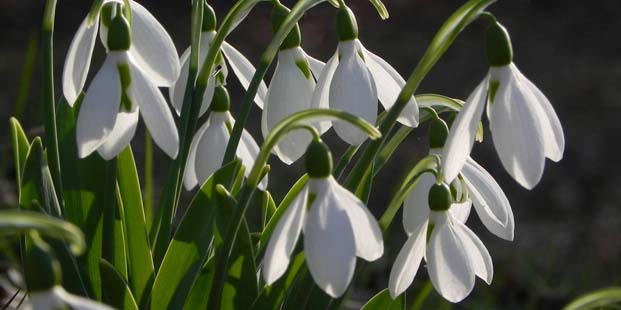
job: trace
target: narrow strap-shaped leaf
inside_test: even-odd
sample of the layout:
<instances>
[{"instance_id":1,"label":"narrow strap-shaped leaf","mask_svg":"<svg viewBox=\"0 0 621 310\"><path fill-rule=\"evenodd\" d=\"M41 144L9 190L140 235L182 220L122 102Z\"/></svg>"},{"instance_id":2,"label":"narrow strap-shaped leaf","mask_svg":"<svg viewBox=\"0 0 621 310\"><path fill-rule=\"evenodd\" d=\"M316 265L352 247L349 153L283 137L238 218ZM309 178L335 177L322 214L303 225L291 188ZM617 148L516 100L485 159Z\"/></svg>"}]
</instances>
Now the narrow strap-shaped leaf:
<instances>
[{"instance_id":1,"label":"narrow strap-shaped leaf","mask_svg":"<svg viewBox=\"0 0 621 310\"><path fill-rule=\"evenodd\" d=\"M209 294L206 294L209 290L213 281L213 277L215 270L215 261L212 256L212 258L210 258L202 269L191 290L185 302L184 309L206 309L208 304Z\"/></svg>"},{"instance_id":2,"label":"narrow strap-shaped leaf","mask_svg":"<svg viewBox=\"0 0 621 310\"><path fill-rule=\"evenodd\" d=\"M54 185L52 181L41 140L38 136L33 141L32 145L26 157L20 188L20 207L29 210L37 210L39 206L47 213L57 217L61 216L60 206L55 191Z\"/></svg>"},{"instance_id":3,"label":"narrow strap-shaped leaf","mask_svg":"<svg viewBox=\"0 0 621 310\"><path fill-rule=\"evenodd\" d=\"M103 286L103 301L107 304L117 309L132 310L137 310L139 309L133 296L122 274L110 263L102 258L100 264L100 268Z\"/></svg>"},{"instance_id":4,"label":"narrow strap-shaped leaf","mask_svg":"<svg viewBox=\"0 0 621 310\"><path fill-rule=\"evenodd\" d=\"M362 306L361 310L406 310L406 305L405 294L400 294L397 298L393 300L390 294L388 289L384 289L378 293L373 297L363 306Z\"/></svg>"},{"instance_id":5,"label":"narrow strap-shaped leaf","mask_svg":"<svg viewBox=\"0 0 621 310\"><path fill-rule=\"evenodd\" d=\"M219 170L207 180L195 196L183 217L175 234L167 250L155 280L151 297L151 309L182 309L187 295L189 293L201 270L213 240L214 220L218 206L215 199L216 193L215 189L217 184L221 184L231 186L236 180L241 169L241 161L234 161Z\"/></svg>"},{"instance_id":6,"label":"narrow strap-shaped leaf","mask_svg":"<svg viewBox=\"0 0 621 310\"><path fill-rule=\"evenodd\" d=\"M299 270L304 266L305 259L304 258L304 253L298 253L292 260L285 275L270 286L267 286L262 290L250 309L253 310L269 309L281 304L286 294L291 287L295 280Z\"/></svg>"},{"instance_id":7,"label":"narrow strap-shaped leaf","mask_svg":"<svg viewBox=\"0 0 621 310\"><path fill-rule=\"evenodd\" d=\"M616 309L621 303L621 287L608 287L610 288L605 288L594 291L581 296L574 300L563 308L563 310L580 310L603 309Z\"/></svg>"},{"instance_id":8,"label":"narrow strap-shaped leaf","mask_svg":"<svg viewBox=\"0 0 621 310\"><path fill-rule=\"evenodd\" d=\"M126 236L128 261L129 281L131 290L137 301L143 308L146 304L146 300L150 293L150 289L154 280L154 268L150 247L147 228L142 200L139 180L133 154L131 148L128 147L117 156L117 167L118 165L117 177L119 193L122 204L122 217L124 229Z\"/></svg>"},{"instance_id":9,"label":"narrow strap-shaped leaf","mask_svg":"<svg viewBox=\"0 0 621 310\"><path fill-rule=\"evenodd\" d=\"M95 299L101 299L101 281L99 264L102 256L103 238L103 209L114 207L116 202L116 160L105 161L95 153L84 159L78 157L75 131L77 114L84 96L82 94L77 99L73 108L68 105L64 99L60 100L57 110L58 122L59 152L60 152L65 204L63 212L65 219L79 227L84 233L88 247L86 253L77 259L82 273L89 286L89 296Z\"/></svg>"},{"instance_id":10,"label":"narrow strap-shaped leaf","mask_svg":"<svg viewBox=\"0 0 621 310\"><path fill-rule=\"evenodd\" d=\"M14 162L17 182L17 186L19 187L21 183L22 174L25 161L30 148L30 145L21 125L16 118L10 118L11 136L11 140L13 151Z\"/></svg>"},{"instance_id":11,"label":"narrow strap-shaped leaf","mask_svg":"<svg viewBox=\"0 0 621 310\"><path fill-rule=\"evenodd\" d=\"M109 227L105 227L104 228L104 232L107 237L106 239L112 240L109 256L104 255L104 258L108 257L112 260L110 262L126 282L128 278L128 265L126 232L123 223L123 204L118 194L118 189L117 191L117 200L114 208L105 211L110 213L107 217L105 226L109 225L112 230L112 234L106 234L105 229Z\"/></svg>"}]
</instances>

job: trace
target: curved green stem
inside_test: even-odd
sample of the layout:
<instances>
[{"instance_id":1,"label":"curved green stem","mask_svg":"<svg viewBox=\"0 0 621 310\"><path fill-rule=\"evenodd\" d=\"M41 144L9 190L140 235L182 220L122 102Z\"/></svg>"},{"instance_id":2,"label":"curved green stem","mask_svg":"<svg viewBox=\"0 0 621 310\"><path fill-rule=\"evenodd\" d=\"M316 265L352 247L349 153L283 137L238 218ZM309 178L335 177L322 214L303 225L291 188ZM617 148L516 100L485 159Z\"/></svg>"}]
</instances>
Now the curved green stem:
<instances>
[{"instance_id":1,"label":"curved green stem","mask_svg":"<svg viewBox=\"0 0 621 310\"><path fill-rule=\"evenodd\" d=\"M49 167L58 200L62 207L64 204L59 155L56 121L54 85L53 58L53 40L56 0L47 0L45 5L43 22L42 27L42 38L43 42L42 46L43 58L43 108L45 125L45 129L47 153Z\"/></svg>"}]
</instances>

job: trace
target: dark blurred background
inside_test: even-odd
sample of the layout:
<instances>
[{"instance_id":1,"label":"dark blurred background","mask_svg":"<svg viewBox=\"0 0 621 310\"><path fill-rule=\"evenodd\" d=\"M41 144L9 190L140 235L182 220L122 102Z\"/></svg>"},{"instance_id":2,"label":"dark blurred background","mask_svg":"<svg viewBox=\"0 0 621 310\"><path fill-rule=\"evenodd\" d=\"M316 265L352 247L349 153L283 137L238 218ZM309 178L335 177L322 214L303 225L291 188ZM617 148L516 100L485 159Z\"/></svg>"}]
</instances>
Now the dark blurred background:
<instances>
[{"instance_id":1,"label":"dark blurred background","mask_svg":"<svg viewBox=\"0 0 621 310\"><path fill-rule=\"evenodd\" d=\"M514 0L498 2L489 8L510 32L513 42L516 64L551 100L562 122L567 142L564 158L560 163L547 162L543 180L533 191L527 191L514 182L502 168L489 138L475 147L473 157L489 170L507 194L515 213L516 229L514 242L506 242L489 234L473 214L468 223L488 247L494 262L494 281L490 287L478 279L473 293L455 309L557 309L584 292L621 283L621 164L618 159L621 106L621 40L619 36L621 0L582 1L572 0ZM8 117L17 115L31 137L41 134L42 112L40 101L40 56L36 51L43 1L0 0L0 165L0 200L2 205L16 205L16 190L8 130ZM464 0L399 0L385 1L391 18L383 22L367 0L349 0L349 4L357 15L361 40L368 49L385 58L405 77L409 75L440 25ZM438 93L464 100L487 72L483 49L484 22L477 21L463 33L422 83L418 93ZM379 217L401 177L426 153L426 127L413 132L377 178L369 207ZM302 20L303 48L311 55L325 61L333 54L337 43L334 31L334 9L326 3L311 10ZM255 63L271 38L270 7L267 3L260 3L228 40ZM398 215L387 243L386 255L357 281L351 306L355 306L386 286L390 267L405 238ZM58 2L55 40L56 90L61 95L60 80L65 54L73 35L89 8L90 1L62 0ZM173 38L180 54L189 45L190 1L141 1L161 22ZM300 162L288 168L273 158L270 189L278 202L303 171ZM169 160L156 148L155 168L156 200L169 166ZM259 138L260 111L255 107L248 126L255 138ZM407 296L415 297L428 277L422 268ZM424 307L431 309L451 307L433 292ZM233 100L233 109L243 93L234 77L230 77L229 82ZM98 42L89 80L101 63L104 52ZM330 131L327 138L338 157L345 147ZM228 1L211 1L221 19L232 3ZM132 146L142 162L143 133L141 128ZM29 85L20 82L29 65L36 66ZM290 7L293 1L282 1Z\"/></svg>"}]
</instances>

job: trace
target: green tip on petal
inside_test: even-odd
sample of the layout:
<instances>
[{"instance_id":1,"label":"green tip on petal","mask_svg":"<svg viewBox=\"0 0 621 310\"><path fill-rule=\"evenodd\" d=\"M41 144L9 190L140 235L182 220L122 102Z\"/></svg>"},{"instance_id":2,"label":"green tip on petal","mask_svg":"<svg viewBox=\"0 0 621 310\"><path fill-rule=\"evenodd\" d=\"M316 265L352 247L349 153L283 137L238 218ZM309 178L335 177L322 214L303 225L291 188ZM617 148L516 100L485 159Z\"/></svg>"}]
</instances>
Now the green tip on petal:
<instances>
[{"instance_id":1,"label":"green tip on petal","mask_svg":"<svg viewBox=\"0 0 621 310\"><path fill-rule=\"evenodd\" d=\"M323 141L319 140L313 140L308 147L306 151L305 158L305 163L307 174L312 178L325 178L331 175L333 162L331 153L329 148Z\"/></svg>"},{"instance_id":2,"label":"green tip on petal","mask_svg":"<svg viewBox=\"0 0 621 310\"><path fill-rule=\"evenodd\" d=\"M272 27L274 34L278 31L283 22L290 12L290 9L278 2L273 2L273 6L271 15ZM284 50L300 46L301 44L301 34L300 29L298 24L296 23L293 29L289 33L281 45L279 50Z\"/></svg>"},{"instance_id":3,"label":"green tip on petal","mask_svg":"<svg viewBox=\"0 0 621 310\"><path fill-rule=\"evenodd\" d=\"M48 291L55 286L61 284L61 270L60 265L56 259L51 247L40 238L38 234L34 233L30 239L32 242L24 258L25 279L29 291L32 292Z\"/></svg>"},{"instance_id":4,"label":"green tip on petal","mask_svg":"<svg viewBox=\"0 0 621 310\"><path fill-rule=\"evenodd\" d=\"M510 64L513 59L513 52L510 37L506 29L498 22L493 22L486 31L486 38L485 42L487 63L491 66L505 66Z\"/></svg>"},{"instance_id":5,"label":"green tip on petal","mask_svg":"<svg viewBox=\"0 0 621 310\"><path fill-rule=\"evenodd\" d=\"M211 104L211 110L215 112L225 112L229 111L230 107L230 99L229 94L227 90L224 86L220 85L215 88L214 93Z\"/></svg>"},{"instance_id":6,"label":"green tip on petal","mask_svg":"<svg viewBox=\"0 0 621 310\"><path fill-rule=\"evenodd\" d=\"M213 9L209 4L205 3L203 13L202 27L201 28L202 32L216 31L217 21L215 12Z\"/></svg>"},{"instance_id":7,"label":"green tip on petal","mask_svg":"<svg viewBox=\"0 0 621 310\"><path fill-rule=\"evenodd\" d=\"M429 205L431 210L436 211L445 211L449 209L453 201L450 187L445 183L435 183L430 189L428 199Z\"/></svg>"},{"instance_id":8,"label":"green tip on petal","mask_svg":"<svg viewBox=\"0 0 621 310\"><path fill-rule=\"evenodd\" d=\"M353 13L350 8L343 6L337 10L337 17L336 15L337 23L337 29L339 41L348 41L353 40L358 38L358 28L356 19Z\"/></svg>"},{"instance_id":9,"label":"green tip on petal","mask_svg":"<svg viewBox=\"0 0 621 310\"><path fill-rule=\"evenodd\" d=\"M449 129L447 125L441 118L436 118L431 120L430 124L429 133L429 147L432 149L439 149L443 148L449 133Z\"/></svg>"},{"instance_id":10,"label":"green tip on petal","mask_svg":"<svg viewBox=\"0 0 621 310\"><path fill-rule=\"evenodd\" d=\"M117 14L110 22L107 41L109 50L112 51L126 51L130 49L131 43L131 32L129 23L125 17L121 14Z\"/></svg>"}]
</instances>

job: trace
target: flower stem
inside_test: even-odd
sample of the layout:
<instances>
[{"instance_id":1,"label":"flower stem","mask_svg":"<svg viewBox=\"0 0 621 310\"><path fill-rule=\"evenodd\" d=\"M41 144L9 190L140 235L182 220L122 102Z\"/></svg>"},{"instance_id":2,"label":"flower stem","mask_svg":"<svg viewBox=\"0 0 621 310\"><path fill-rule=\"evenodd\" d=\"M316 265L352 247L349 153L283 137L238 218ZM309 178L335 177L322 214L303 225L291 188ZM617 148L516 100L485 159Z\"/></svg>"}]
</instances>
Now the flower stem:
<instances>
[{"instance_id":1,"label":"flower stem","mask_svg":"<svg viewBox=\"0 0 621 310\"><path fill-rule=\"evenodd\" d=\"M54 88L53 55L53 40L56 0L47 0L45 5L42 29L43 75L43 106L48 163L58 200L62 207L64 205L61 175L57 133Z\"/></svg>"}]
</instances>

